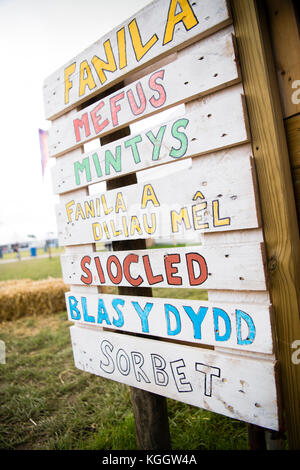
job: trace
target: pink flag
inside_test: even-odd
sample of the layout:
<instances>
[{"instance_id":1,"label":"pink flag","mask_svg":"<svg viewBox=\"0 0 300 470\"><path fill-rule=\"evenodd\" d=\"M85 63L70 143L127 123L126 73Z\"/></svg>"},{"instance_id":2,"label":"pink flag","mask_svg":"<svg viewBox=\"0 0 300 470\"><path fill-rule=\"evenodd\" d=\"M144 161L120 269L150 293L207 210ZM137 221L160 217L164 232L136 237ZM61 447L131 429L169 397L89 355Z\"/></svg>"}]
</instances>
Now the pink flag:
<instances>
[{"instance_id":1,"label":"pink flag","mask_svg":"<svg viewBox=\"0 0 300 470\"><path fill-rule=\"evenodd\" d=\"M45 169L48 161L49 160L48 145L48 132L44 130L40 129L39 130L39 136L41 155L42 175L44 176Z\"/></svg>"}]
</instances>

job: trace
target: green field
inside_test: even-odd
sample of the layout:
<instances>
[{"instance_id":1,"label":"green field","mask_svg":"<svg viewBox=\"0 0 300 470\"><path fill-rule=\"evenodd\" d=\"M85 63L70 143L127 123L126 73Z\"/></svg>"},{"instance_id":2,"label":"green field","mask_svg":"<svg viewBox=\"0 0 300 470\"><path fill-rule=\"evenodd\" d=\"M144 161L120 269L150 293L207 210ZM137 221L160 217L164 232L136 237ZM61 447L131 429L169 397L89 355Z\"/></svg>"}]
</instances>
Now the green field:
<instances>
[{"instance_id":1,"label":"green field","mask_svg":"<svg viewBox=\"0 0 300 470\"><path fill-rule=\"evenodd\" d=\"M0 324L0 338L6 344L6 364L0 364L0 449L53 449L128 450L137 448L134 421L128 386L83 372L74 368L67 316L65 311L54 315L30 317ZM180 450L230 450L247 449L247 424L169 399L167 399L172 448ZM61 276L59 257L52 257L9 263L0 265L0 279L27 278L37 279ZM206 298L206 292L198 290L153 289L153 296L182 297L184 292L186 296L197 298Z\"/></svg>"}]
</instances>

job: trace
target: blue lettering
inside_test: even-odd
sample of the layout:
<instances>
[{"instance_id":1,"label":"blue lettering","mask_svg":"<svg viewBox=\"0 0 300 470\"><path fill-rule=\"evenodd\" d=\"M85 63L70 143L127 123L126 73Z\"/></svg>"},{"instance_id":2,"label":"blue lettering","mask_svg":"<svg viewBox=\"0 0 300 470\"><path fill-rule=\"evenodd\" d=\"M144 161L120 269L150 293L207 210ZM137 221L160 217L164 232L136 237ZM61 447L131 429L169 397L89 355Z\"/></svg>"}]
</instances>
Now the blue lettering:
<instances>
[{"instance_id":1,"label":"blue lettering","mask_svg":"<svg viewBox=\"0 0 300 470\"><path fill-rule=\"evenodd\" d=\"M81 297L81 302L83 313L84 320L87 322L95 323L95 318L93 316L89 316L88 314L87 307L87 301L86 297Z\"/></svg>"},{"instance_id":2,"label":"blue lettering","mask_svg":"<svg viewBox=\"0 0 300 470\"><path fill-rule=\"evenodd\" d=\"M81 315L80 312L77 307L78 303L77 299L73 296L70 296L68 299L69 303L70 313L72 319L75 320L79 320L81 319Z\"/></svg>"},{"instance_id":3,"label":"blue lettering","mask_svg":"<svg viewBox=\"0 0 300 470\"><path fill-rule=\"evenodd\" d=\"M122 307L125 303L125 301L121 299L115 298L114 300L113 298L112 304L113 308L114 308L118 315L118 317L117 319L113 318L113 324L117 327L122 327L124 324L124 319L123 315L121 311L118 307L118 305L122 305Z\"/></svg>"},{"instance_id":4,"label":"blue lettering","mask_svg":"<svg viewBox=\"0 0 300 470\"><path fill-rule=\"evenodd\" d=\"M194 330L194 338L197 339L201 339L201 326L208 309L208 307L200 307L197 314L194 311L191 306L183 306L184 309L187 314L191 320L193 324Z\"/></svg>"},{"instance_id":5,"label":"blue lettering","mask_svg":"<svg viewBox=\"0 0 300 470\"><path fill-rule=\"evenodd\" d=\"M215 335L216 341L226 341L229 339L231 332L231 324L230 319L227 313L223 310L219 308L214 307L213 310L214 321L215 329ZM220 316L222 318L225 324L225 333L222 335L219 334L219 320Z\"/></svg>"},{"instance_id":6,"label":"blue lettering","mask_svg":"<svg viewBox=\"0 0 300 470\"><path fill-rule=\"evenodd\" d=\"M98 301L98 316L97 323L101 324L104 320L108 325L111 325L107 311L104 304L103 299L99 298Z\"/></svg>"},{"instance_id":7,"label":"blue lettering","mask_svg":"<svg viewBox=\"0 0 300 470\"><path fill-rule=\"evenodd\" d=\"M142 332L144 332L148 333L149 331L148 320L148 316L153 306L153 303L147 303L145 306L144 310L141 308L138 302L132 301L132 305L133 305L141 320L142 328Z\"/></svg>"},{"instance_id":8,"label":"blue lettering","mask_svg":"<svg viewBox=\"0 0 300 470\"><path fill-rule=\"evenodd\" d=\"M246 313L240 310L236 310L236 314L237 334L237 343L241 345L250 344L253 342L256 334L255 326L253 321L251 317ZM241 333L241 321L242 317L247 324L249 332L247 338L243 339L242 340Z\"/></svg>"},{"instance_id":9,"label":"blue lettering","mask_svg":"<svg viewBox=\"0 0 300 470\"><path fill-rule=\"evenodd\" d=\"M177 335L181 330L181 324L180 315L178 311L174 306L169 304L165 304L165 313L167 321L167 331L168 335L172 335L170 336ZM172 330L171 328L170 313L171 312L173 313L176 320L176 328Z\"/></svg>"}]
</instances>

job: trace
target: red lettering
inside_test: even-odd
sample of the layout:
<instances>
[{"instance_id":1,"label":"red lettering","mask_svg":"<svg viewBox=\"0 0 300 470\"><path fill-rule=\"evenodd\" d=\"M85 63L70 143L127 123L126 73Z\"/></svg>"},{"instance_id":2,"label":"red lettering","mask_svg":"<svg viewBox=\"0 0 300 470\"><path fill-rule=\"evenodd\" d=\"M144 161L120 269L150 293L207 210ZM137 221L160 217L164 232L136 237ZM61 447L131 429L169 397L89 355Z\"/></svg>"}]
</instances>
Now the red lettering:
<instances>
[{"instance_id":1,"label":"red lettering","mask_svg":"<svg viewBox=\"0 0 300 470\"><path fill-rule=\"evenodd\" d=\"M95 257L95 263L97 271L99 278L99 279L102 284L105 283L105 279L103 271L99 257Z\"/></svg>"},{"instance_id":2,"label":"red lettering","mask_svg":"<svg viewBox=\"0 0 300 470\"><path fill-rule=\"evenodd\" d=\"M96 134L97 134L103 130L109 123L108 119L105 119L99 126L99 122L102 118L103 117L99 114L98 116L97 113L104 105L104 101L102 101L90 112L91 116Z\"/></svg>"},{"instance_id":3,"label":"red lettering","mask_svg":"<svg viewBox=\"0 0 300 470\"><path fill-rule=\"evenodd\" d=\"M178 272L178 268L173 266L173 263L180 263L180 255L178 254L170 254L165 256L164 260L166 273L168 284L173 285L182 285L182 278L179 276L172 275Z\"/></svg>"},{"instance_id":4,"label":"red lettering","mask_svg":"<svg viewBox=\"0 0 300 470\"><path fill-rule=\"evenodd\" d=\"M146 275L148 280L149 285L151 285L159 283L163 281L163 276L160 274L153 276L153 273L151 267L148 254L143 256L143 261Z\"/></svg>"},{"instance_id":5,"label":"red lettering","mask_svg":"<svg viewBox=\"0 0 300 470\"><path fill-rule=\"evenodd\" d=\"M138 115L143 113L146 107L146 99L142 86L140 82L138 82L136 86L136 88L138 95L140 103L140 106L138 107L135 100L132 90L129 90L127 93L128 100L132 111L134 115Z\"/></svg>"},{"instance_id":6,"label":"red lettering","mask_svg":"<svg viewBox=\"0 0 300 470\"><path fill-rule=\"evenodd\" d=\"M150 102L153 107L158 108L162 106L165 103L166 99L166 93L164 88L163 85L159 84L155 81L159 78L163 79L164 77L164 70L160 70L152 74L149 80L149 87L153 90L158 92L158 98L155 98L154 95L150 98Z\"/></svg>"},{"instance_id":7,"label":"red lettering","mask_svg":"<svg viewBox=\"0 0 300 470\"><path fill-rule=\"evenodd\" d=\"M88 118L88 114L86 113L84 113L81 119L78 118L74 119L73 123L75 132L76 140L76 142L80 142L81 138L79 128L82 128L84 125L85 135L87 138L90 134L90 130Z\"/></svg>"},{"instance_id":8,"label":"red lettering","mask_svg":"<svg viewBox=\"0 0 300 470\"><path fill-rule=\"evenodd\" d=\"M110 104L112 120L114 126L116 126L119 124L118 119L117 113L119 112L121 108L120 105L116 105L116 102L124 98L124 92L122 92L110 98Z\"/></svg>"},{"instance_id":9,"label":"red lettering","mask_svg":"<svg viewBox=\"0 0 300 470\"><path fill-rule=\"evenodd\" d=\"M205 260L204 257L197 253L187 253L186 256L187 267L189 279L189 282L191 286L198 285L202 284L207 279L208 275L207 265ZM195 273L193 263L197 262L200 268L200 273L198 277L195 277Z\"/></svg>"},{"instance_id":10,"label":"red lettering","mask_svg":"<svg viewBox=\"0 0 300 470\"><path fill-rule=\"evenodd\" d=\"M130 284L134 286L138 286L143 282L143 278L139 275L137 278L133 278L130 273L130 264L133 263L137 263L139 259L139 256L134 254L130 254L125 257L125 258L123 262L123 267L124 275L126 279Z\"/></svg>"},{"instance_id":11,"label":"red lettering","mask_svg":"<svg viewBox=\"0 0 300 470\"><path fill-rule=\"evenodd\" d=\"M81 261L80 265L83 272L87 275L86 277L82 275L80 279L85 284L91 284L92 280L92 274L89 268L86 267L86 264L90 264L91 260L91 257L89 256L84 256L81 260Z\"/></svg>"},{"instance_id":12,"label":"red lettering","mask_svg":"<svg viewBox=\"0 0 300 470\"><path fill-rule=\"evenodd\" d=\"M108 258L107 263L107 272L110 279L114 284L118 284L121 282L122 278L122 268L120 262L116 256L114 255L112 255ZM116 276L114 276L111 270L111 264L114 263L117 269L117 271Z\"/></svg>"}]
</instances>

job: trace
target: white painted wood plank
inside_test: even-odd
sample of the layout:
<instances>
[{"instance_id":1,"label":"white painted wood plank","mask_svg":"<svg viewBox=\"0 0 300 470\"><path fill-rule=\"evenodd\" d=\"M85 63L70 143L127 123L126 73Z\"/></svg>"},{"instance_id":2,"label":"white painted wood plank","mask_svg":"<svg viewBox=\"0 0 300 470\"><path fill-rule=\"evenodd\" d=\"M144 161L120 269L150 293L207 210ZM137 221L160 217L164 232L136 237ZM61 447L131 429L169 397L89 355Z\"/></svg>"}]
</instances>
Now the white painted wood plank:
<instances>
[{"instance_id":1,"label":"white painted wood plank","mask_svg":"<svg viewBox=\"0 0 300 470\"><path fill-rule=\"evenodd\" d=\"M73 245L98 241L104 242L121 239L156 238L190 239L196 242L202 239L202 234L206 232L219 232L259 227L259 222L253 180L251 158L247 147L238 148L194 158L191 167L170 176L166 176L80 199L69 198L69 201L56 207L58 234L61 245Z\"/></svg>"},{"instance_id":2,"label":"white painted wood plank","mask_svg":"<svg viewBox=\"0 0 300 470\"><path fill-rule=\"evenodd\" d=\"M181 287L209 289L236 290L266 290L266 282L262 254L262 245L253 243L247 245L243 244L208 246L196 246L154 249L150 250L141 250L86 253L83 249L81 254L62 255L61 259L63 279L66 284L96 285L150 287L170 287L177 288Z\"/></svg>"},{"instance_id":3,"label":"white painted wood plank","mask_svg":"<svg viewBox=\"0 0 300 470\"><path fill-rule=\"evenodd\" d=\"M62 113L126 77L131 72L149 64L159 57L178 49L231 23L231 19L226 0L196 0L192 2L177 0L156 0L101 38L46 79L44 85L44 98L46 119L52 119ZM108 63L110 71L103 70L103 75L97 73L97 66L99 62L97 58Z\"/></svg>"},{"instance_id":4,"label":"white painted wood plank","mask_svg":"<svg viewBox=\"0 0 300 470\"><path fill-rule=\"evenodd\" d=\"M85 324L90 326L101 327L170 339L225 348L232 348L236 350L258 352L271 355L273 351L272 337L270 321L270 304L255 305L238 302L230 303L220 301L216 302L210 302L201 300L175 299L148 297L113 295L108 294L94 295L83 291L80 293L66 292L66 304L69 320L77 324Z\"/></svg>"},{"instance_id":5,"label":"white painted wood plank","mask_svg":"<svg viewBox=\"0 0 300 470\"><path fill-rule=\"evenodd\" d=\"M278 418L277 395L275 379L275 361L256 360L215 353L205 349L149 339L82 327L76 325L71 328L71 335L75 366L84 371L139 388L221 414L270 429L278 430Z\"/></svg>"},{"instance_id":6,"label":"white painted wood plank","mask_svg":"<svg viewBox=\"0 0 300 470\"><path fill-rule=\"evenodd\" d=\"M203 100L199 100L190 113L175 118L154 128L127 137L95 149L82 155L76 155L71 159L68 155L64 155L57 159L52 171L53 189L56 194L67 192L74 189L159 165L234 146L249 141L249 136L244 107L244 100L240 93L240 86L234 86L216 93Z\"/></svg>"},{"instance_id":7,"label":"white painted wood plank","mask_svg":"<svg viewBox=\"0 0 300 470\"><path fill-rule=\"evenodd\" d=\"M153 114L186 101L194 99L198 96L206 95L240 81L239 71L237 65L232 34L221 32L190 46L185 55L146 76L89 106L76 114L75 118L66 120L58 126L55 121L49 132L49 156L58 156L96 137L102 136Z\"/></svg>"}]
</instances>

